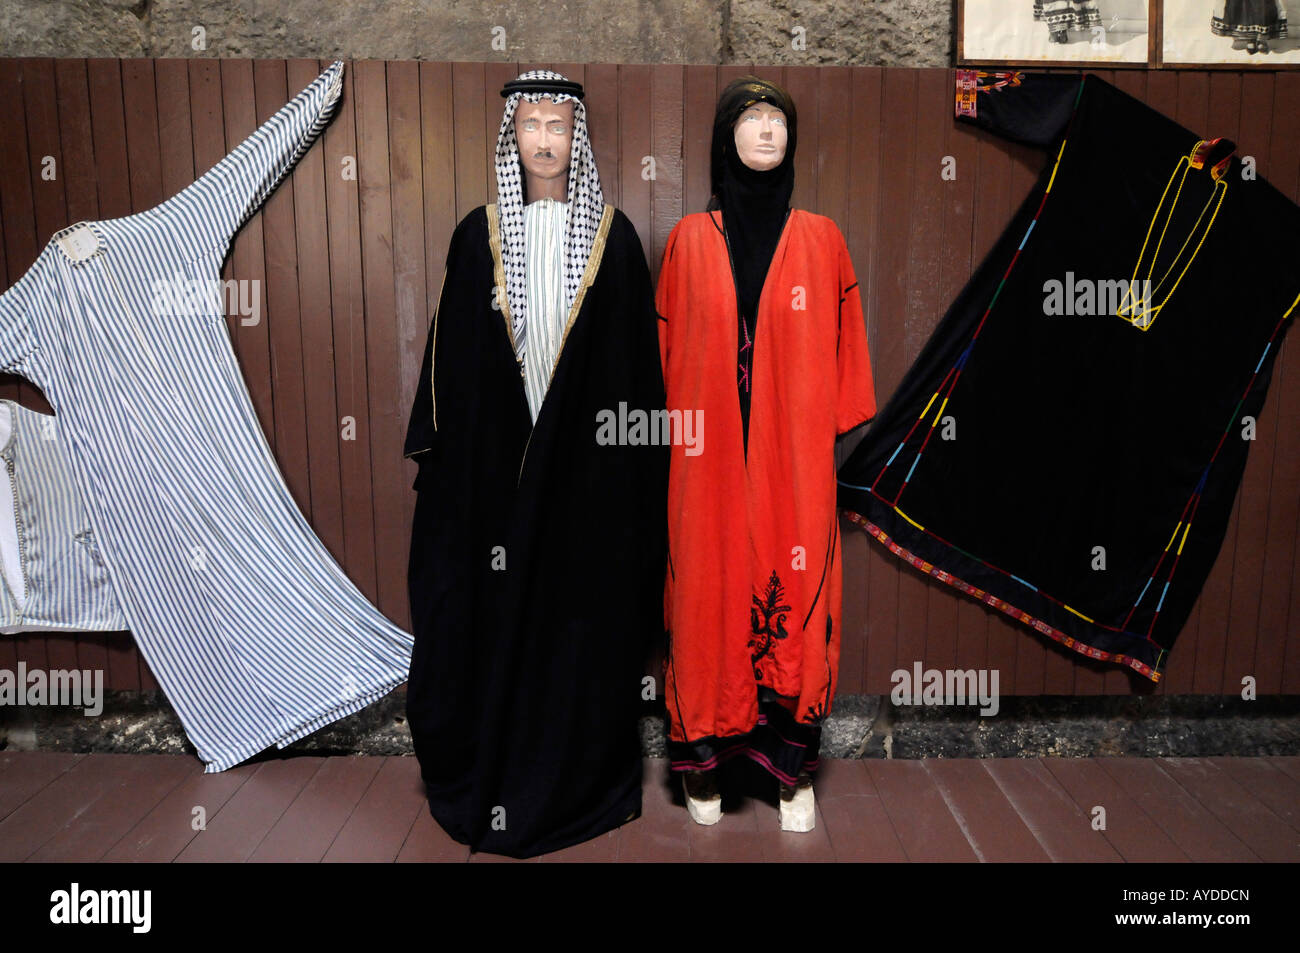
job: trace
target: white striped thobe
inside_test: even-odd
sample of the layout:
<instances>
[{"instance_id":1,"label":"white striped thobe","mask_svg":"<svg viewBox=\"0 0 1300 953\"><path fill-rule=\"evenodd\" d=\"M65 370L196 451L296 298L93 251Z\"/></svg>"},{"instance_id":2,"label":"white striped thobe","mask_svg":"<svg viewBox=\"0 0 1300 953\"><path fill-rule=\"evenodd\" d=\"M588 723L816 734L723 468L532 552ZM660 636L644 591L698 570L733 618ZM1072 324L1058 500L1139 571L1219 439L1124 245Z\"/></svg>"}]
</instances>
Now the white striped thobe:
<instances>
[{"instance_id":1,"label":"white striped thobe","mask_svg":"<svg viewBox=\"0 0 1300 953\"><path fill-rule=\"evenodd\" d=\"M0 634L35 631L118 631L129 628L115 596L58 433L57 417L28 409L8 400L0 400L0 529L0 560L3 564L3 583L0 587Z\"/></svg>"},{"instance_id":2,"label":"white striped thobe","mask_svg":"<svg viewBox=\"0 0 1300 953\"><path fill-rule=\"evenodd\" d=\"M558 357L567 319L567 306L563 275L564 232L568 214L568 204L548 197L525 205L526 275L528 330L528 346L525 353L525 388L532 419L536 422Z\"/></svg>"},{"instance_id":3,"label":"white striped thobe","mask_svg":"<svg viewBox=\"0 0 1300 953\"><path fill-rule=\"evenodd\" d=\"M405 681L413 638L382 615L345 575L296 506L267 443L243 380L217 294L194 296L175 308L175 293L192 281L214 288L232 238L324 129L341 96L343 67L337 61L196 182L153 210L121 218L76 224L57 233L27 272L0 299L0 369L36 382L55 410L91 526L130 631L209 772L224 770L275 744L281 747L373 701ZM172 306L160 302L159 285L172 288Z\"/></svg>"}]
</instances>

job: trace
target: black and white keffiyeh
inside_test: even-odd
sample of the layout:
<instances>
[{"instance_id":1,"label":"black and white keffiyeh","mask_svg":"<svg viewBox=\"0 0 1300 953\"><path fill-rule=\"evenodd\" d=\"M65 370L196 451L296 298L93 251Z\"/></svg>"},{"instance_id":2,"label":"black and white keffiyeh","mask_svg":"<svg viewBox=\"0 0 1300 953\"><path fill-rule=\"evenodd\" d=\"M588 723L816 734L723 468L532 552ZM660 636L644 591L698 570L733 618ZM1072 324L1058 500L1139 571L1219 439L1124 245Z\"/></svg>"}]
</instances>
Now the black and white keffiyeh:
<instances>
[{"instance_id":1,"label":"black and white keffiyeh","mask_svg":"<svg viewBox=\"0 0 1300 953\"><path fill-rule=\"evenodd\" d=\"M522 171L514 125L515 112L522 97L535 104L545 97L557 103L572 101L575 106L567 192L569 211L564 239L564 282L567 308L571 308L577 296L603 213L604 201L597 168L587 130L584 104L577 96L561 91L515 92L507 96L496 149L497 201L502 238L502 252L506 281L506 295L517 359L523 361L527 346L526 309L524 194ZM547 70L532 70L519 75L518 80L551 80L568 82L562 74Z\"/></svg>"}]
</instances>

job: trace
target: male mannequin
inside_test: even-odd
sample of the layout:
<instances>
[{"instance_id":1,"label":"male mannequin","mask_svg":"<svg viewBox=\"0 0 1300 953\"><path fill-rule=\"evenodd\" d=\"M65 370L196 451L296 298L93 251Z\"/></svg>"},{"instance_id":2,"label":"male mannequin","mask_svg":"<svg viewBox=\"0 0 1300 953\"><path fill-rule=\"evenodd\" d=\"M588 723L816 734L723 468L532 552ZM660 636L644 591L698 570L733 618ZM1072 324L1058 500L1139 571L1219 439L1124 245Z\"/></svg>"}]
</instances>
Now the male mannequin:
<instances>
[{"instance_id":1,"label":"male mannequin","mask_svg":"<svg viewBox=\"0 0 1300 953\"><path fill-rule=\"evenodd\" d=\"M531 71L509 84L496 155L498 203L475 209L459 224L451 240L444 283L428 340L404 450L419 463L409 579L415 645L408 688L408 716L432 812L450 836L476 849L526 858L601 834L640 813L641 765L637 725L640 683L646 648L661 632L664 569L666 449L656 446L604 446L597 439L599 413L621 407L651 410L665 406L649 274L636 230L622 213L604 203L589 141L580 86L551 71Z\"/></svg>"},{"instance_id":2,"label":"male mannequin","mask_svg":"<svg viewBox=\"0 0 1300 953\"><path fill-rule=\"evenodd\" d=\"M689 812L698 823L716 823L721 813L713 770L723 761L743 753L781 782L780 818L783 830L811 831L815 815L809 772L816 768L821 722L833 696L839 652L840 567L833 456L835 438L873 416L875 404L857 281L842 237L832 220L789 207L797 129L794 102L781 87L747 76L724 89L715 116L712 163L714 210L682 219L668 239L657 292L661 351L669 407L699 407L710 422L710 452L693 458L673 448L669 483L670 573L665 598L669 642L666 675L672 770L683 772ZM736 354L735 365L718 356Z\"/></svg>"}]
</instances>

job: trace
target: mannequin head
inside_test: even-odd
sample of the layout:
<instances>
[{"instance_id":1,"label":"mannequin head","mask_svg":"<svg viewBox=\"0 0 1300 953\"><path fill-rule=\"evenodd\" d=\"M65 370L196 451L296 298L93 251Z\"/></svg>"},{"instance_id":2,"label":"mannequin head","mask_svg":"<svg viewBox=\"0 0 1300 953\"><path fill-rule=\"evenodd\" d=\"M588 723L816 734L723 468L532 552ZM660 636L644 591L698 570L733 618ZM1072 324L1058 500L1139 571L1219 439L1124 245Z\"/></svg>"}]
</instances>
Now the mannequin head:
<instances>
[{"instance_id":1,"label":"mannequin head","mask_svg":"<svg viewBox=\"0 0 1300 953\"><path fill-rule=\"evenodd\" d=\"M746 107L733 126L736 154L745 166L756 171L768 171L780 165L785 155L788 138L788 123L784 112L778 107L766 102L756 102Z\"/></svg>"},{"instance_id":2,"label":"mannequin head","mask_svg":"<svg viewBox=\"0 0 1300 953\"><path fill-rule=\"evenodd\" d=\"M574 109L572 101L558 104L548 97L542 97L538 103L521 100L515 111L514 122L520 160L525 180L525 201L529 203L548 197L561 202L567 201L567 186L572 142Z\"/></svg>"},{"instance_id":3,"label":"mannequin head","mask_svg":"<svg viewBox=\"0 0 1300 953\"><path fill-rule=\"evenodd\" d=\"M753 76L746 76L729 83L720 95L715 112L711 144L710 178L712 195L709 208L721 208L724 191L730 190L733 203L743 191L751 196L770 191L777 206L782 193L787 201L793 190L794 160L797 144L797 118L794 101L788 92L776 83Z\"/></svg>"}]
</instances>

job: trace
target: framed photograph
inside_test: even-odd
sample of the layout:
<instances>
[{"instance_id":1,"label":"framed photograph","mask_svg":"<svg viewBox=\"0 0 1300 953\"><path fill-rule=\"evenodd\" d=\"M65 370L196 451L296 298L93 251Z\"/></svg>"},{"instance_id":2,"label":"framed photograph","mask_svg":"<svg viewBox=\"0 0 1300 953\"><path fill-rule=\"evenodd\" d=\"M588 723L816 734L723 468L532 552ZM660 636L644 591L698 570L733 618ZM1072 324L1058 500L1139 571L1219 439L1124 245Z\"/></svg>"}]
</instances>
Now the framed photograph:
<instances>
[{"instance_id":1,"label":"framed photograph","mask_svg":"<svg viewBox=\"0 0 1300 953\"><path fill-rule=\"evenodd\" d=\"M1148 0L958 0L958 62L962 64L1030 64L1073 66L1147 66L1155 63L1155 3Z\"/></svg>"},{"instance_id":2,"label":"framed photograph","mask_svg":"<svg viewBox=\"0 0 1300 953\"><path fill-rule=\"evenodd\" d=\"M1288 23L1288 12L1300 18L1300 3L1295 0L1163 0L1161 7L1162 33L1160 63L1167 66L1222 66L1234 69L1250 68L1271 69L1300 66L1300 22Z\"/></svg>"}]
</instances>

